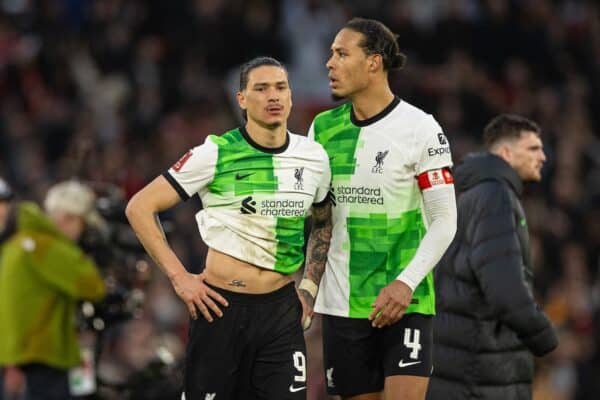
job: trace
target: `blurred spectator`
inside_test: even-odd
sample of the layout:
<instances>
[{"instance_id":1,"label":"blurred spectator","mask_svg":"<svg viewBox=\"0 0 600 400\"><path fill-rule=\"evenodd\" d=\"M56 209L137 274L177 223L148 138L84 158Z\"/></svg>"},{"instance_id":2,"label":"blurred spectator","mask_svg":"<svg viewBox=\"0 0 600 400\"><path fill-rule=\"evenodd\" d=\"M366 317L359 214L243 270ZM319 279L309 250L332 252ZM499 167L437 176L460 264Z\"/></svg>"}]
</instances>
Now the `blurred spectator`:
<instances>
[{"instance_id":1,"label":"blurred spectator","mask_svg":"<svg viewBox=\"0 0 600 400\"><path fill-rule=\"evenodd\" d=\"M51 399L62 400L71 398L68 371L81 363L80 348L75 327L75 306L80 299L100 300L105 292L105 286L94 263L86 257L76 243L87 225L100 223L95 210L94 196L90 189L75 181L61 182L51 188L45 200L46 215L34 204L29 202L17 203L10 207L1 235L0 284L0 324L2 331L0 338L0 366L11 370L16 367L24 373L26 381L26 400Z\"/></svg>"},{"instance_id":2,"label":"blurred spectator","mask_svg":"<svg viewBox=\"0 0 600 400\"><path fill-rule=\"evenodd\" d=\"M282 36L287 40L287 49L289 56L290 76L295 102L315 102L320 105L326 102L330 95L328 85L327 70L324 66L324 62L329 58L330 51L329 46L338 30L346 20L344 10L337 2L330 0L325 1L311 0L284 0L283 5L283 11Z\"/></svg>"},{"instance_id":3,"label":"blurred spectator","mask_svg":"<svg viewBox=\"0 0 600 400\"><path fill-rule=\"evenodd\" d=\"M11 188L0 176L0 243L4 242L4 237L6 229L5 228L9 213L11 205L11 201L14 196ZM0 400L4 399L4 375L5 373L4 368L0 367Z\"/></svg>"}]
</instances>

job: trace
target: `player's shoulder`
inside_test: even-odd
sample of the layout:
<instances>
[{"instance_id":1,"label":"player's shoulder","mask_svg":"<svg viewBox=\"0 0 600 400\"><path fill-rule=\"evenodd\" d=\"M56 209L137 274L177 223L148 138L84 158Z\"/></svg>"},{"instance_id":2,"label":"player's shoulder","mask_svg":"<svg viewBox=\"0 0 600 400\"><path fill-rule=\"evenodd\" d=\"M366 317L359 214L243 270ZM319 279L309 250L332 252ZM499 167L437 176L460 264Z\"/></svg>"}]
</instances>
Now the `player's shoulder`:
<instances>
[{"instance_id":1,"label":"player's shoulder","mask_svg":"<svg viewBox=\"0 0 600 400\"><path fill-rule=\"evenodd\" d=\"M205 144L214 144L218 146L221 146L235 143L240 142L244 140L243 135L240 128L235 128L224 132L220 134L214 134L208 135L204 143Z\"/></svg>"},{"instance_id":2,"label":"player's shoulder","mask_svg":"<svg viewBox=\"0 0 600 400\"><path fill-rule=\"evenodd\" d=\"M402 119L401 124L413 132L416 143L421 143L424 145L432 141L437 138L442 146L447 144L447 140L443 133L442 128L433 116L420 108L402 100L397 111L397 115Z\"/></svg>"},{"instance_id":3,"label":"player's shoulder","mask_svg":"<svg viewBox=\"0 0 600 400\"><path fill-rule=\"evenodd\" d=\"M412 124L415 129L423 128L427 128L433 126L439 127L439 125L435 119L431 114L416 106L404 100L402 100L395 111L395 114L402 117L405 123Z\"/></svg>"},{"instance_id":4,"label":"player's shoulder","mask_svg":"<svg viewBox=\"0 0 600 400\"><path fill-rule=\"evenodd\" d=\"M290 136L290 146L308 156L315 156L315 158L327 158L326 152L324 148L321 144L310 138L303 135L298 134L288 131Z\"/></svg>"},{"instance_id":5,"label":"player's shoulder","mask_svg":"<svg viewBox=\"0 0 600 400\"><path fill-rule=\"evenodd\" d=\"M327 128L331 126L342 122L350 117L351 107L351 102L347 102L339 106L321 112L316 115L313 122L315 128Z\"/></svg>"}]
</instances>

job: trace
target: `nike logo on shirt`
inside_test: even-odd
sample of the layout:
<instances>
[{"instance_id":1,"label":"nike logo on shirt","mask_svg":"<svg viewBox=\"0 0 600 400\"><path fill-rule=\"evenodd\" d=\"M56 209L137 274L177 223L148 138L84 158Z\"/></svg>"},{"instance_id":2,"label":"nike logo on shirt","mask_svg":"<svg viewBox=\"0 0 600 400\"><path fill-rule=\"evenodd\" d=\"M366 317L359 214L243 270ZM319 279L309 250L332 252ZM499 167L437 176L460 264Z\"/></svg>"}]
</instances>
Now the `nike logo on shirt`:
<instances>
[{"instance_id":1,"label":"nike logo on shirt","mask_svg":"<svg viewBox=\"0 0 600 400\"><path fill-rule=\"evenodd\" d=\"M235 177L236 180L241 180L250 176L254 174L254 173L243 174L237 173Z\"/></svg>"}]
</instances>

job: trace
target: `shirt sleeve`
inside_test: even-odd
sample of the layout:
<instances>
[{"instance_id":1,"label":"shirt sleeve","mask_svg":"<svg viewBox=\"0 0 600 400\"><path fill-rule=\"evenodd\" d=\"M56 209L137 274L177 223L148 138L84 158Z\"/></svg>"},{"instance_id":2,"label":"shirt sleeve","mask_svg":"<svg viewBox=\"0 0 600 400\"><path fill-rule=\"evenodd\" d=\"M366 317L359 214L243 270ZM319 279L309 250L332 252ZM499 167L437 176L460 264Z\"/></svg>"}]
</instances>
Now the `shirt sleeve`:
<instances>
[{"instance_id":1,"label":"shirt sleeve","mask_svg":"<svg viewBox=\"0 0 600 400\"><path fill-rule=\"evenodd\" d=\"M322 171L321 178L318 185L314 201L314 205L318 205L317 206L325 204L329 198L329 194L331 187L331 173L329 161L328 156L325 150L319 145L321 147L322 159Z\"/></svg>"},{"instance_id":2,"label":"shirt sleeve","mask_svg":"<svg viewBox=\"0 0 600 400\"><path fill-rule=\"evenodd\" d=\"M416 175L419 175L426 171L453 166L451 154L450 145L440 126L432 116L428 115L423 121L417 129L416 135L417 151L421 151L416 156L417 158Z\"/></svg>"},{"instance_id":3,"label":"shirt sleeve","mask_svg":"<svg viewBox=\"0 0 600 400\"><path fill-rule=\"evenodd\" d=\"M186 200L190 197L199 192L211 182L214 177L214 172L218 154L218 146L211 140L209 135L203 144L193 148L186 153L170 168L163 175L178 193L182 200Z\"/></svg>"},{"instance_id":4,"label":"shirt sleeve","mask_svg":"<svg viewBox=\"0 0 600 400\"><path fill-rule=\"evenodd\" d=\"M314 141L315 139L314 121L314 119L309 128L309 130L307 136L309 139Z\"/></svg>"},{"instance_id":5,"label":"shirt sleeve","mask_svg":"<svg viewBox=\"0 0 600 400\"><path fill-rule=\"evenodd\" d=\"M433 268L439 261L447 249L455 235L457 227L457 213L454 187L452 183L431 187L423 190L424 208L424 213L429 225L428 229L419 246L415 255L406 267L397 278L405 283L414 291L422 280Z\"/></svg>"}]
</instances>

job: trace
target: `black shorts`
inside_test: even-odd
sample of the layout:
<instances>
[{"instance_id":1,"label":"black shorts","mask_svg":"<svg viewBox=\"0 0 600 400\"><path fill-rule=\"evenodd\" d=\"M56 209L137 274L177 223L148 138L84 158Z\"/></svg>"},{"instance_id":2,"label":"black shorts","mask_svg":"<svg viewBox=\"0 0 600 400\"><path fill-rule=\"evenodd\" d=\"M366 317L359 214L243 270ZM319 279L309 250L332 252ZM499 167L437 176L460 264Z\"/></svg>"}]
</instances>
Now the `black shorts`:
<instances>
[{"instance_id":1,"label":"black shorts","mask_svg":"<svg viewBox=\"0 0 600 400\"><path fill-rule=\"evenodd\" d=\"M236 293L210 286L229 302L229 307L222 307L223 316L209 323L200 315L198 319L190 321L189 340L186 356L184 386L185 398L189 400L205 399L226 400L256 399L273 400L306 400L306 378L307 374L306 349L301 322L302 308L293 282L273 292L258 295Z\"/></svg>"},{"instance_id":2,"label":"black shorts","mask_svg":"<svg viewBox=\"0 0 600 400\"><path fill-rule=\"evenodd\" d=\"M396 324L382 328L373 328L369 319L357 319L323 315L323 339L327 392L331 395L352 396L360 394L383 391L385 377L396 375L409 375L429 377L432 371L432 349L433 345L432 326L432 316L420 314L406 314Z\"/></svg>"}]
</instances>

